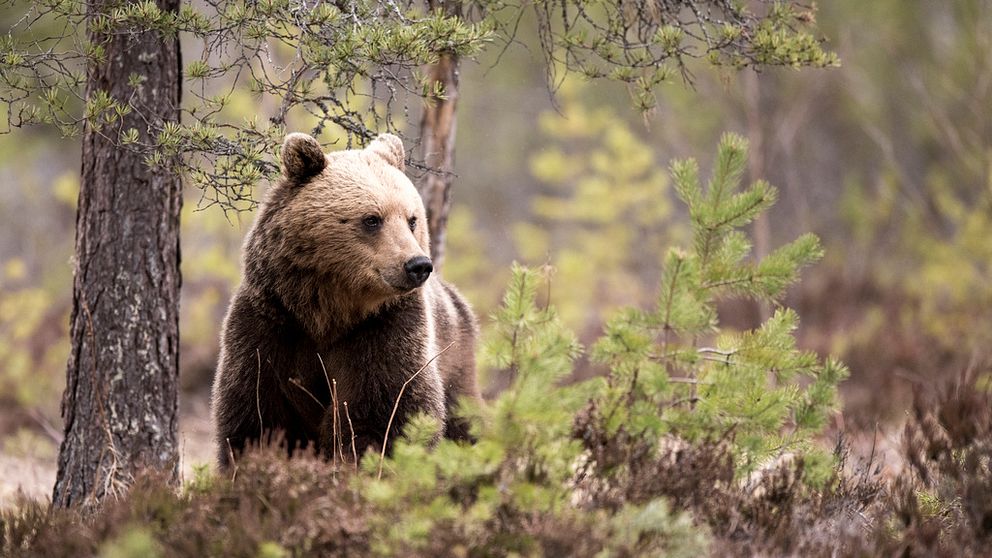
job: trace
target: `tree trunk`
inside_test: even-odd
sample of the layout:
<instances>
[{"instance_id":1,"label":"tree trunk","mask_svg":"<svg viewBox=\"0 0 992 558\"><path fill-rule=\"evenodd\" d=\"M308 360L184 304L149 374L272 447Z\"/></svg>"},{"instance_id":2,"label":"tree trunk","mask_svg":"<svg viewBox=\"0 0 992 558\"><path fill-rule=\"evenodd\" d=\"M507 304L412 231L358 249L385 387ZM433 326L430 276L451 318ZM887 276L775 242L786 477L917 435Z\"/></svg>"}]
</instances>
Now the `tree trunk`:
<instances>
[{"instance_id":1,"label":"tree trunk","mask_svg":"<svg viewBox=\"0 0 992 558\"><path fill-rule=\"evenodd\" d=\"M743 76L746 102L747 135L749 146L748 154L749 162L749 174L752 182L768 178L765 172L766 153L765 138L763 124L761 83L756 72L752 70L744 72ZM754 254L756 259L760 260L770 253L771 234L768 212L761 212L753 222ZM771 316L771 307L767 301L755 300L760 321L758 326Z\"/></svg>"},{"instance_id":2,"label":"tree trunk","mask_svg":"<svg viewBox=\"0 0 992 558\"><path fill-rule=\"evenodd\" d=\"M442 53L437 63L427 67L425 72L431 84L441 84L442 96L432 96L425 105L421 120L420 137L425 163L433 171L425 173L417 186L425 204L429 225L431 255L435 269L439 269L443 261L446 227L450 204L450 192L454 176L454 153L457 118L456 111L458 95L459 59L453 53ZM457 17L461 15L461 0L427 0L430 10L442 9L446 15Z\"/></svg>"},{"instance_id":3,"label":"tree trunk","mask_svg":"<svg viewBox=\"0 0 992 558\"><path fill-rule=\"evenodd\" d=\"M65 435L60 450L52 505L63 507L92 504L107 496L118 495L144 467L164 472L174 481L177 471L177 397L179 342L178 327L180 285L179 218L182 201L180 179L166 170L147 168L142 155L115 145L116 129L97 130L87 124L83 135L81 184L77 214L73 300L70 329L71 346L62 405ZM181 71L178 37L152 32L100 36L90 32L89 40L105 45L106 57L87 68L87 98L102 90L135 108L124 118L123 129L138 129L143 144L152 140L154 132L148 128L178 121ZM111 9L115 2L100 1L87 4L90 15ZM162 11L177 11L179 0L157 0ZM141 76L142 84L135 88L127 84L131 75Z\"/></svg>"}]
</instances>

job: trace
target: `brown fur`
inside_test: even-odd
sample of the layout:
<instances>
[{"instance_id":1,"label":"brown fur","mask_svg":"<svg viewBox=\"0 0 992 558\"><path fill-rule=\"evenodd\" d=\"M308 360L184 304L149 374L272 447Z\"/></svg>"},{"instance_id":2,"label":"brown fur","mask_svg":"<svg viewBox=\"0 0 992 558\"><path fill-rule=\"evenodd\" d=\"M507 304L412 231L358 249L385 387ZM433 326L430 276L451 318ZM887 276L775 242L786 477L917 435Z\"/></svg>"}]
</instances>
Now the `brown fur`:
<instances>
[{"instance_id":1,"label":"brown fur","mask_svg":"<svg viewBox=\"0 0 992 558\"><path fill-rule=\"evenodd\" d=\"M343 403L347 401L359 455L368 447L382 444L389 417L403 383L451 343L451 347L419 374L405 390L389 435L393 439L413 413L426 412L442 421L448 438L467 439L466 424L448 419L459 397L479 398L474 365L475 319L467 304L453 288L433 275L420 288L408 289L403 265L413 257L428 255L429 243L424 206L417 192L403 172L403 145L396 136L382 135L365 149L324 154L313 137L290 133L283 146L284 179L270 191L246 239L243 256L243 283L233 297L222 333L220 361L214 383L213 410L222 467L248 444L281 433L292 450L307 447L330 454L333 416L329 384L336 381L340 420L344 421ZM383 217L378 232L370 232L362 223L370 214ZM346 422L339 427L347 448L352 434ZM417 218L412 231L410 219Z\"/></svg>"}]
</instances>

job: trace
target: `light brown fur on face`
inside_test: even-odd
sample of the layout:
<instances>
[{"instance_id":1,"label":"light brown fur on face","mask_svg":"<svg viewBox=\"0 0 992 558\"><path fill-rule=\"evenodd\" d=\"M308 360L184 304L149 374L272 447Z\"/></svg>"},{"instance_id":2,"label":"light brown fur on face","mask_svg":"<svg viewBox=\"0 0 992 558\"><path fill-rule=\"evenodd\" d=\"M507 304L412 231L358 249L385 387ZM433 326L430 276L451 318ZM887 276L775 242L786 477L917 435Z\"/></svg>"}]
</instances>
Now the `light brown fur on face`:
<instances>
[{"instance_id":1,"label":"light brown fur on face","mask_svg":"<svg viewBox=\"0 0 992 558\"><path fill-rule=\"evenodd\" d=\"M383 152L392 153L393 147L380 138L364 150L346 151L326 155L326 167L303 187L289 181L276 187L292 189L285 204L273 218L272 226L283 231L282 242L293 249L287 251L295 264L328 276L336 285L332 292L323 293L322 301L330 313L360 317L370 314L397 296L406 293L404 263L417 256L430 256L426 214L418 192L403 172L392 164L397 156L384 157ZM365 231L362 221L369 217L380 217L384 223L376 233ZM315 330L329 325L315 319ZM409 220L415 219L415 229L410 231Z\"/></svg>"},{"instance_id":2,"label":"light brown fur on face","mask_svg":"<svg viewBox=\"0 0 992 558\"><path fill-rule=\"evenodd\" d=\"M289 134L281 151L285 178L270 191L244 244L244 281L232 300L222 335L220 360L214 386L214 409L221 463L225 464L247 444L281 430L291 450L306 447L328 452L334 433L328 384L335 381L340 401L348 401L359 449L381 443L388 417L402 385L418 370L424 369L403 395L392 434L401 431L403 422L414 413L425 412L437 418L449 438L468 439L468 425L452 418L450 412L460 397L479 398L474 365L475 318L456 290L435 276L413 278L405 266L416 257L428 262L429 242L425 209L415 188L403 172L403 144L396 136L382 135L364 149L324 154L315 139L303 134Z\"/></svg>"}]
</instances>

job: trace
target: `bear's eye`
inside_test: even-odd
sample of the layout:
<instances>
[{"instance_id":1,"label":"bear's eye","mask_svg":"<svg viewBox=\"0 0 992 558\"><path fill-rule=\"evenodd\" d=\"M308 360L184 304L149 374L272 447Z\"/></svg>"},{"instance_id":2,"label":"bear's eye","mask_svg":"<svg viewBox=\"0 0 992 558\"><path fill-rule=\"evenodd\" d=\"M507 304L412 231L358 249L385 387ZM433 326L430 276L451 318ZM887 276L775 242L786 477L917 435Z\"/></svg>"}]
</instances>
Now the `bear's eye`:
<instances>
[{"instance_id":1,"label":"bear's eye","mask_svg":"<svg viewBox=\"0 0 992 558\"><path fill-rule=\"evenodd\" d=\"M410 230L413 231L415 230L417 223L417 218L418 217L414 216L409 218L408 223Z\"/></svg>"},{"instance_id":2,"label":"bear's eye","mask_svg":"<svg viewBox=\"0 0 992 558\"><path fill-rule=\"evenodd\" d=\"M383 222L381 217L373 215L369 215L362 219L362 224L365 229L370 232L374 232L380 228Z\"/></svg>"}]
</instances>

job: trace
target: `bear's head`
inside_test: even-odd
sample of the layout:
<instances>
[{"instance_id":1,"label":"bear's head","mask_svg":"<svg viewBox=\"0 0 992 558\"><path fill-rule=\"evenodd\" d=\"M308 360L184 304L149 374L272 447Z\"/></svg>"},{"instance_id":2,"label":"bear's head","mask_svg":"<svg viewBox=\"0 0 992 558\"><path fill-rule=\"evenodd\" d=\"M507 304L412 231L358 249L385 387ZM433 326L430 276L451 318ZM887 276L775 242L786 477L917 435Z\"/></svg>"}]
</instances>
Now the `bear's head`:
<instances>
[{"instance_id":1,"label":"bear's head","mask_svg":"<svg viewBox=\"0 0 992 558\"><path fill-rule=\"evenodd\" d=\"M281 152L284 176L271 199L275 207L270 207L268 229L278 232L280 251L295 267L312 271L317 277L331 279L336 296L353 298L368 310L422 286L433 270L429 250L428 230L424 206L417 190L403 172L405 155L402 141L392 134L382 134L364 149L324 153L317 141L307 134L293 133L286 136Z\"/></svg>"}]
</instances>

